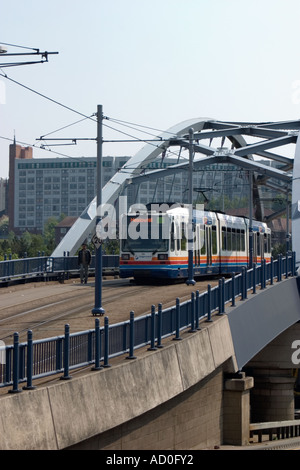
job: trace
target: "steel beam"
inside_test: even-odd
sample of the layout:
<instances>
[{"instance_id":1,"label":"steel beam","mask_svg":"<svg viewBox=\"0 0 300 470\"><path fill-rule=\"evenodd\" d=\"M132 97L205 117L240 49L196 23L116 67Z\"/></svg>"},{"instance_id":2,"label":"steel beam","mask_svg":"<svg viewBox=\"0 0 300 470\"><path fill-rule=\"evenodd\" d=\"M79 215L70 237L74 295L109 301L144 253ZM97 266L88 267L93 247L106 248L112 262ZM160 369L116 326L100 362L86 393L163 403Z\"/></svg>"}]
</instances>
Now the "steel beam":
<instances>
[{"instance_id":1,"label":"steel beam","mask_svg":"<svg viewBox=\"0 0 300 470\"><path fill-rule=\"evenodd\" d=\"M261 152L256 152L256 155L261 156L270 160L274 160L275 161L283 164L290 165L292 169L294 163L294 159L289 157L282 156L271 152L263 151L259 151Z\"/></svg>"},{"instance_id":2,"label":"steel beam","mask_svg":"<svg viewBox=\"0 0 300 470\"><path fill-rule=\"evenodd\" d=\"M212 164L231 163L239 167L253 170L270 178L276 178L283 181L291 182L293 177L285 172L275 168L267 166L255 161L244 158L237 158L234 154L228 155L227 153L221 154L222 153L216 154L216 153L210 157L209 157L194 161L194 170L204 166L208 166ZM179 172L188 170L189 162L170 166L169 168L150 171L140 176L133 177L127 180L128 183L139 184L144 181L147 180L160 178L164 176L168 176Z\"/></svg>"},{"instance_id":3,"label":"steel beam","mask_svg":"<svg viewBox=\"0 0 300 470\"><path fill-rule=\"evenodd\" d=\"M241 135L245 133L244 128L240 127L230 127L225 129L206 131L205 129L203 132L199 133L195 133L194 137L195 141L199 140L208 139L212 139L222 137L227 137L235 135Z\"/></svg>"},{"instance_id":4,"label":"steel beam","mask_svg":"<svg viewBox=\"0 0 300 470\"><path fill-rule=\"evenodd\" d=\"M247 169L251 169L261 174L269 176L271 178L276 178L283 181L292 182L292 175L285 172L272 167L266 166L258 162L246 159L241 159L234 155L227 156L227 161L238 166L240 166Z\"/></svg>"},{"instance_id":5,"label":"steel beam","mask_svg":"<svg viewBox=\"0 0 300 470\"><path fill-rule=\"evenodd\" d=\"M250 154L255 154L262 151L266 150L270 148L278 147L286 145L293 143L296 143L297 138L298 137L294 135L290 135L286 136L285 134L285 136L261 142L246 146L236 150L235 153L236 156L244 157Z\"/></svg>"}]
</instances>

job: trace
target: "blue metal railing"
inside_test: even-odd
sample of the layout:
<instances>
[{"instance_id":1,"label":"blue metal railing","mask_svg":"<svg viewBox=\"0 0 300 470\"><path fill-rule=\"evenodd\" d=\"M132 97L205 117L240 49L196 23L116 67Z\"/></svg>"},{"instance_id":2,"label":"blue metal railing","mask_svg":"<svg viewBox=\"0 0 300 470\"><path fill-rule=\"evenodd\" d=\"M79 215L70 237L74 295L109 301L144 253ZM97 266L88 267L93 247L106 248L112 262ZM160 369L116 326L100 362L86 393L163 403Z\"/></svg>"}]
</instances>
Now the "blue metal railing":
<instances>
[{"instance_id":1,"label":"blue metal railing","mask_svg":"<svg viewBox=\"0 0 300 470\"><path fill-rule=\"evenodd\" d=\"M42 257L15 259L0 261L0 282L25 278L43 277L47 276L49 277L64 274L73 274L78 273L78 262L76 256L72 257L68 256L60 257L55 257L40 256ZM119 263L119 255L103 255L103 269L106 270L118 271ZM93 255L92 258L90 268L90 272L93 273L95 268L95 258Z\"/></svg>"},{"instance_id":2,"label":"blue metal railing","mask_svg":"<svg viewBox=\"0 0 300 470\"><path fill-rule=\"evenodd\" d=\"M165 309L159 304L157 310L152 305L150 314L135 318L132 310L129 320L121 323L109 325L108 317L104 317L104 325L100 328L99 318L95 318L95 329L74 333L70 333L69 325L65 325L64 335L41 340L33 341L32 332L28 331L27 342L19 343L19 335L15 332L13 345L5 347L5 364L0 364L0 387L12 386L11 392L20 392L19 384L28 382L24 388L32 388L32 380L60 373L62 379L71 379L70 371L85 366L94 364L93 369L99 369L110 366L108 359L128 353L127 359L135 359L134 350L141 347L148 345L151 350L162 347L161 339L173 335L175 340L179 340L181 331L189 327L191 332L199 329L199 322L204 319L210 323L213 312L223 316L225 309L225 304L230 303L234 307L237 296L246 299L250 289L254 294L258 286L262 289L266 288L266 283L280 282L284 278L296 275L295 254L291 253L284 258L280 255L278 259L249 269L244 268L242 272L226 280L222 278L217 286L213 287L209 284L206 292L192 292L190 300L180 303L177 298L175 305Z\"/></svg>"}]
</instances>

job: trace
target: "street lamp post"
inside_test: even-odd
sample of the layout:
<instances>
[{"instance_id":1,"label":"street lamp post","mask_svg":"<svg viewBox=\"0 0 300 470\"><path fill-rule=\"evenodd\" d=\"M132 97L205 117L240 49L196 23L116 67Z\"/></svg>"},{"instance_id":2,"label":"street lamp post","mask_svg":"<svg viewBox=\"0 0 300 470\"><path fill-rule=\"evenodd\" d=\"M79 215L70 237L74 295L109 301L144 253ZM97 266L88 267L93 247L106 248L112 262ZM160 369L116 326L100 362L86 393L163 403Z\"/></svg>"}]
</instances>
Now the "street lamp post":
<instances>
[{"instance_id":1,"label":"street lamp post","mask_svg":"<svg viewBox=\"0 0 300 470\"><path fill-rule=\"evenodd\" d=\"M194 131L191 127L189 130L189 210L188 233L188 278L186 282L187 285L195 285L196 282L193 278L193 158L194 148L193 143L194 135Z\"/></svg>"},{"instance_id":2,"label":"street lamp post","mask_svg":"<svg viewBox=\"0 0 300 470\"><path fill-rule=\"evenodd\" d=\"M96 221L96 227L101 223L102 189L102 145L103 141L102 136L102 119L103 121L102 105L98 105L97 108L97 191L96 206L97 210ZM105 311L102 306L102 241L101 238L96 246L95 267L95 304L92 310L92 315L103 315Z\"/></svg>"}]
</instances>

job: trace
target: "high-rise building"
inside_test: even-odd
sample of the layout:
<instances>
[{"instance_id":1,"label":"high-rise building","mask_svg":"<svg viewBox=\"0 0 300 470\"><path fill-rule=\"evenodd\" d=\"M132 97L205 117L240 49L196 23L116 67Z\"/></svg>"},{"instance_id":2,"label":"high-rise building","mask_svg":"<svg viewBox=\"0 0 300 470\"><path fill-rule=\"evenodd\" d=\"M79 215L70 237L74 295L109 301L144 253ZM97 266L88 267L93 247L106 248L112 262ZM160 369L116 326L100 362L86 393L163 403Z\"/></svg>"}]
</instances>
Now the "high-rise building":
<instances>
[{"instance_id":1,"label":"high-rise building","mask_svg":"<svg viewBox=\"0 0 300 470\"><path fill-rule=\"evenodd\" d=\"M9 186L9 212L10 230L20 233L27 230L31 232L42 233L46 221L51 217L59 218L63 215L75 217L79 216L96 195L96 173L97 161L96 157L84 158L32 158L32 148L28 147L24 148L14 143L10 147ZM103 157L103 185L107 182L130 157Z\"/></svg>"},{"instance_id":2,"label":"high-rise building","mask_svg":"<svg viewBox=\"0 0 300 470\"><path fill-rule=\"evenodd\" d=\"M15 165L16 161L20 159L32 159L32 147L22 147L16 144L15 140L13 144L9 146L9 174L8 197L8 205L9 227L10 230L14 230L14 225L15 203Z\"/></svg>"}]
</instances>

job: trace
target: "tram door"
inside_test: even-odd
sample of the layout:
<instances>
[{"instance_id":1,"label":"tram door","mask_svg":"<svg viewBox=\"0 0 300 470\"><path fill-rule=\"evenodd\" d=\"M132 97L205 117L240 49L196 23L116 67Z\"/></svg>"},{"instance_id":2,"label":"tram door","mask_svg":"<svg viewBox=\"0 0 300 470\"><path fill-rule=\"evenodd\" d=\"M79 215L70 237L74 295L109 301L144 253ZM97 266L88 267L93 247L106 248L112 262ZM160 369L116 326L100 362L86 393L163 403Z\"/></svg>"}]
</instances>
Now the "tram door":
<instances>
[{"instance_id":1,"label":"tram door","mask_svg":"<svg viewBox=\"0 0 300 470\"><path fill-rule=\"evenodd\" d=\"M208 269L212 267L212 227L207 225L205 227L206 234L205 232L206 238L206 244L207 262L207 267Z\"/></svg>"}]
</instances>

